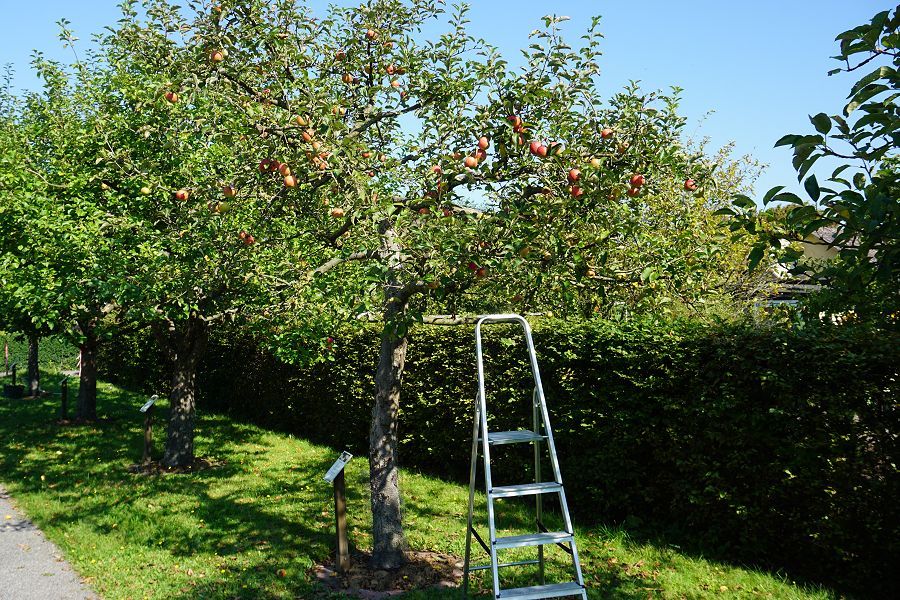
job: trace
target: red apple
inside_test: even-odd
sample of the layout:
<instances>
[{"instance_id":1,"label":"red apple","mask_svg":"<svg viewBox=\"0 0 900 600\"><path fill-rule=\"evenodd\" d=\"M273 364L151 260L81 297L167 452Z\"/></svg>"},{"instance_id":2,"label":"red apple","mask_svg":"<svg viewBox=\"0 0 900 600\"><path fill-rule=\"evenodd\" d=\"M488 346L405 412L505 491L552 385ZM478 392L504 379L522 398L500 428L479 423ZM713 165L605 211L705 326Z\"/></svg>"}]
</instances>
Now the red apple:
<instances>
[{"instance_id":1,"label":"red apple","mask_svg":"<svg viewBox=\"0 0 900 600\"><path fill-rule=\"evenodd\" d=\"M398 88L402 85L401 84L398 79L397 81L396 79L390 82L390 85L395 88Z\"/></svg>"},{"instance_id":2,"label":"red apple","mask_svg":"<svg viewBox=\"0 0 900 600\"><path fill-rule=\"evenodd\" d=\"M537 155L540 157L546 157L548 153L548 148L544 145L540 145L537 150Z\"/></svg>"},{"instance_id":3,"label":"red apple","mask_svg":"<svg viewBox=\"0 0 900 600\"><path fill-rule=\"evenodd\" d=\"M214 50L210 52L209 58L213 62L221 62L225 60L225 54L220 50Z\"/></svg>"},{"instance_id":4,"label":"red apple","mask_svg":"<svg viewBox=\"0 0 900 600\"><path fill-rule=\"evenodd\" d=\"M477 264L473 262L469 262L467 266L468 269L472 271L476 271L480 268Z\"/></svg>"},{"instance_id":5,"label":"red apple","mask_svg":"<svg viewBox=\"0 0 900 600\"><path fill-rule=\"evenodd\" d=\"M344 60L346 56L346 52L342 50L338 50L335 55L335 60L340 61Z\"/></svg>"},{"instance_id":6,"label":"red apple","mask_svg":"<svg viewBox=\"0 0 900 600\"><path fill-rule=\"evenodd\" d=\"M431 167L431 171L436 174L438 174L438 175L442 173L442 169L440 165L434 165Z\"/></svg>"},{"instance_id":7,"label":"red apple","mask_svg":"<svg viewBox=\"0 0 900 600\"><path fill-rule=\"evenodd\" d=\"M576 185L574 185L569 188L570 193L573 197L577 198L583 195L584 191L583 189Z\"/></svg>"},{"instance_id":8,"label":"red apple","mask_svg":"<svg viewBox=\"0 0 900 600\"><path fill-rule=\"evenodd\" d=\"M511 122L515 131L521 129L523 123L522 120L519 116L512 114L507 117L507 120Z\"/></svg>"},{"instance_id":9,"label":"red apple","mask_svg":"<svg viewBox=\"0 0 900 600\"><path fill-rule=\"evenodd\" d=\"M529 150L532 155L539 156L539 150L542 146L541 142L537 141L532 141L529 146Z\"/></svg>"},{"instance_id":10,"label":"red apple","mask_svg":"<svg viewBox=\"0 0 900 600\"><path fill-rule=\"evenodd\" d=\"M581 173L580 170L573 168L568 173L568 181L572 183L577 182L580 178Z\"/></svg>"},{"instance_id":11,"label":"red apple","mask_svg":"<svg viewBox=\"0 0 900 600\"><path fill-rule=\"evenodd\" d=\"M372 156L371 152L367 151L363 151L361 154L362 158L367 159L368 159Z\"/></svg>"},{"instance_id":12,"label":"red apple","mask_svg":"<svg viewBox=\"0 0 900 600\"><path fill-rule=\"evenodd\" d=\"M189 193L188 190L184 189L179 189L179 190L175 192L175 198L180 201L187 201L189 197Z\"/></svg>"},{"instance_id":13,"label":"red apple","mask_svg":"<svg viewBox=\"0 0 900 600\"><path fill-rule=\"evenodd\" d=\"M477 278L482 278L486 277L488 272L486 268L482 267L478 269L475 273Z\"/></svg>"},{"instance_id":14,"label":"red apple","mask_svg":"<svg viewBox=\"0 0 900 600\"><path fill-rule=\"evenodd\" d=\"M286 177L287 176L291 175L291 171L289 167L286 163L282 163L279 167L279 171L281 175Z\"/></svg>"},{"instance_id":15,"label":"red apple","mask_svg":"<svg viewBox=\"0 0 900 600\"><path fill-rule=\"evenodd\" d=\"M637 196L640 192L640 188L638 187L629 187L626 193L627 193L628 196L633 197Z\"/></svg>"},{"instance_id":16,"label":"red apple","mask_svg":"<svg viewBox=\"0 0 900 600\"><path fill-rule=\"evenodd\" d=\"M422 215L426 215L430 213L430 209L427 207L422 207L418 210L418 214Z\"/></svg>"},{"instance_id":17,"label":"red apple","mask_svg":"<svg viewBox=\"0 0 900 600\"><path fill-rule=\"evenodd\" d=\"M226 185L222 187L222 192L225 197L232 198L237 194L237 190L234 186L230 185Z\"/></svg>"},{"instance_id":18,"label":"red apple","mask_svg":"<svg viewBox=\"0 0 900 600\"><path fill-rule=\"evenodd\" d=\"M636 188L639 188L645 184L645 177L641 174L634 174L630 179L630 185Z\"/></svg>"},{"instance_id":19,"label":"red apple","mask_svg":"<svg viewBox=\"0 0 900 600\"><path fill-rule=\"evenodd\" d=\"M607 139L613 135L614 133L613 129L609 128L603 128L600 133L602 139Z\"/></svg>"},{"instance_id":20,"label":"red apple","mask_svg":"<svg viewBox=\"0 0 900 600\"><path fill-rule=\"evenodd\" d=\"M285 186L291 188L295 187L297 182L296 178L292 175L288 175L284 177L284 182Z\"/></svg>"},{"instance_id":21,"label":"red apple","mask_svg":"<svg viewBox=\"0 0 900 600\"><path fill-rule=\"evenodd\" d=\"M179 98L178 94L175 92L169 91L164 94L164 98L171 103L177 103Z\"/></svg>"},{"instance_id":22,"label":"red apple","mask_svg":"<svg viewBox=\"0 0 900 600\"><path fill-rule=\"evenodd\" d=\"M684 183L684 189L687 191L696 191L698 186L697 185L696 181L690 178L688 178Z\"/></svg>"},{"instance_id":23,"label":"red apple","mask_svg":"<svg viewBox=\"0 0 900 600\"><path fill-rule=\"evenodd\" d=\"M372 29L368 29L365 34L367 39L371 41L376 39L378 35L376 31Z\"/></svg>"},{"instance_id":24,"label":"red apple","mask_svg":"<svg viewBox=\"0 0 900 600\"><path fill-rule=\"evenodd\" d=\"M489 139L485 136L481 136L478 142L478 146L481 150L485 150L489 147L490 143Z\"/></svg>"},{"instance_id":25,"label":"red apple","mask_svg":"<svg viewBox=\"0 0 900 600\"><path fill-rule=\"evenodd\" d=\"M332 209L330 213L332 217L336 218L340 218L344 216L345 213L343 209L337 207Z\"/></svg>"},{"instance_id":26,"label":"red apple","mask_svg":"<svg viewBox=\"0 0 900 600\"><path fill-rule=\"evenodd\" d=\"M467 156L464 161L464 165L468 168L473 169L477 167L478 161L476 157L472 156Z\"/></svg>"}]
</instances>

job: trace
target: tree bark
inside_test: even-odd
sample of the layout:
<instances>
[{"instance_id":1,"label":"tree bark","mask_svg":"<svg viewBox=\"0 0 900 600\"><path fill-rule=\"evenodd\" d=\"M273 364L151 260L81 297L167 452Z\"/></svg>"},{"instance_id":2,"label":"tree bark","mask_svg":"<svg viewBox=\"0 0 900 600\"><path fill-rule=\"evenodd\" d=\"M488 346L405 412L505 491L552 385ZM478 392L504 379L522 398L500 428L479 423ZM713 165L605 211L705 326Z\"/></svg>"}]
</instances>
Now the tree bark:
<instances>
[{"instance_id":1,"label":"tree bark","mask_svg":"<svg viewBox=\"0 0 900 600\"><path fill-rule=\"evenodd\" d=\"M169 397L170 405L170 412L165 450L161 463L166 467L187 467L194 463L194 441L196 374L197 366L205 348L207 337L207 325L201 318L192 316L182 325L176 327L171 345L174 354L171 389Z\"/></svg>"},{"instance_id":2,"label":"tree bark","mask_svg":"<svg viewBox=\"0 0 900 600\"><path fill-rule=\"evenodd\" d=\"M36 397L40 394L39 348L39 336L31 333L28 337L27 376L28 378L28 395Z\"/></svg>"},{"instance_id":3,"label":"tree bark","mask_svg":"<svg viewBox=\"0 0 900 600\"><path fill-rule=\"evenodd\" d=\"M373 521L373 549L371 564L372 569L396 569L405 562L406 539L403 531L397 457L397 431L401 383L405 365L407 342L404 327L402 335L398 334L396 324L402 323L407 301L401 294L397 283L401 266L399 245L393 234L392 224L382 224L383 256L388 262L390 275L384 289L385 305L385 326L382 334L379 358L376 374L376 394L369 439L369 454L371 502Z\"/></svg>"},{"instance_id":4,"label":"tree bark","mask_svg":"<svg viewBox=\"0 0 900 600\"><path fill-rule=\"evenodd\" d=\"M81 329L85 339L79 347L81 352L81 364L76 413L76 419L92 421L97 419L96 405L97 397L97 372L96 353L98 342L93 328L88 325L83 325Z\"/></svg>"}]
</instances>

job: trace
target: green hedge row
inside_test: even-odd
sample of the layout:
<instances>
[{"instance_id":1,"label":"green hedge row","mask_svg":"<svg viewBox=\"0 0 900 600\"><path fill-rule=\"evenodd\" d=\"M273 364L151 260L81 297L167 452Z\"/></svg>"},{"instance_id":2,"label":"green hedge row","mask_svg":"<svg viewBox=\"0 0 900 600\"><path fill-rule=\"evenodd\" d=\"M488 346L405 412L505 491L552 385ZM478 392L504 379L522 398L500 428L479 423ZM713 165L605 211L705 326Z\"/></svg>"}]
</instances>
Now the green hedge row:
<instances>
[{"instance_id":1,"label":"green hedge row","mask_svg":"<svg viewBox=\"0 0 900 600\"><path fill-rule=\"evenodd\" d=\"M792 330L748 324L709 326L687 323L661 325L545 322L536 324L535 340L565 482L575 519L621 521L696 542L705 552L771 566L787 567L820 581L835 581L857 589L897 590L894 568L900 555L897 464L900 372L900 336L846 327L821 327ZM365 456L378 342L376 330L335 340L333 361L302 368L282 363L233 330L214 338L200 375L201 408L227 412ZM407 466L462 480L467 477L475 387L474 335L471 327L418 327L411 337L402 401L400 461ZM491 429L514 429L529 424L531 387L524 344L514 330L495 325L486 342ZM162 369L148 340L106 353L108 368L145 385ZM528 456L511 449L495 456L495 479L511 483L528 476Z\"/></svg>"},{"instance_id":2,"label":"green hedge row","mask_svg":"<svg viewBox=\"0 0 900 600\"><path fill-rule=\"evenodd\" d=\"M39 342L39 361L42 369L53 371L72 370L77 368L79 350L64 338L60 336L42 337ZM17 363L19 376L23 376L27 369L27 363L28 341L22 336L0 331L0 353L5 342L9 346L9 364ZM0 370L4 365L0 363Z\"/></svg>"}]
</instances>

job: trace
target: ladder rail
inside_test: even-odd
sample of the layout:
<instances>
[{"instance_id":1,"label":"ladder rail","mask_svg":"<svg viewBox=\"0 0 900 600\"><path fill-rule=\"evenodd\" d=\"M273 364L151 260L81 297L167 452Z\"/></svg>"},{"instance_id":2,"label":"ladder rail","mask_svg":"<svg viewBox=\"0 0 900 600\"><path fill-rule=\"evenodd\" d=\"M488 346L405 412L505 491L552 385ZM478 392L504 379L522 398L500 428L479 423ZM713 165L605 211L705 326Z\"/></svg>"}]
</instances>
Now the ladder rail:
<instances>
[{"instance_id":1,"label":"ladder rail","mask_svg":"<svg viewBox=\"0 0 900 600\"><path fill-rule=\"evenodd\" d=\"M475 481L477 473L478 437L480 414L480 403L476 397L475 408L475 414L473 422L473 437L470 470L470 484L468 510L467 535L466 543L464 569L463 594L467 595L468 591L469 569L471 557L471 546L473 530L473 518L475 491Z\"/></svg>"},{"instance_id":2,"label":"ladder rail","mask_svg":"<svg viewBox=\"0 0 900 600\"><path fill-rule=\"evenodd\" d=\"M476 326L476 350L478 374L478 396L480 416L479 422L481 430L482 448L482 454L484 466L486 491L493 488L490 460L490 445L488 441L487 413L484 368L481 332L482 318ZM491 559L491 568L493 576L493 589L495 598L499 597L500 590L499 585L499 575L497 554L494 545L497 539L494 512L493 499L491 495L487 493L487 512L489 531L489 541L492 546Z\"/></svg>"}]
</instances>

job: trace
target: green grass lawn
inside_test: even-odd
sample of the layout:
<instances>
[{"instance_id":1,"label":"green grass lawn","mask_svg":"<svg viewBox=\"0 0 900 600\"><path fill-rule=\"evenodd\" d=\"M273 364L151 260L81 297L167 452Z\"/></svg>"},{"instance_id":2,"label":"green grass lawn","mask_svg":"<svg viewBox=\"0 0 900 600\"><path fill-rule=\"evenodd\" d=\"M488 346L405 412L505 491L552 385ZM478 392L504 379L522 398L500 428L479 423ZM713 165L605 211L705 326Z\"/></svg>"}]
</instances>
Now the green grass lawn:
<instances>
[{"instance_id":1,"label":"green grass lawn","mask_svg":"<svg viewBox=\"0 0 900 600\"><path fill-rule=\"evenodd\" d=\"M222 466L190 475L145 476L129 474L125 468L140 459L142 442L140 406L146 398L101 383L98 410L107 420L96 426L57 426L58 396L36 401L0 399L0 480L20 506L64 552L74 566L103 598L325 598L330 596L316 588L306 571L332 551L333 509L330 486L320 479L338 452L294 437L239 423L219 415L201 414L197 435L197 454L222 461ZM639 599L652 598L747 598L822 599L838 597L827 590L803 588L779 576L685 555L674 548L634 542L624 530L596 526L576 530L583 569L591 598ZM402 476L406 528L411 548L463 555L467 488L406 471ZM364 550L370 546L366 459L357 457L347 467L351 543ZM528 527L525 507L514 504L499 511L510 528ZM408 594L407 598L457 598L459 591L425 591ZM562 558L551 550L551 558L561 558L548 569L548 577L565 578ZM533 572L523 569L505 584L529 585ZM165 405L158 408L157 453L164 431ZM489 581L480 578L475 588L484 590Z\"/></svg>"}]
</instances>

